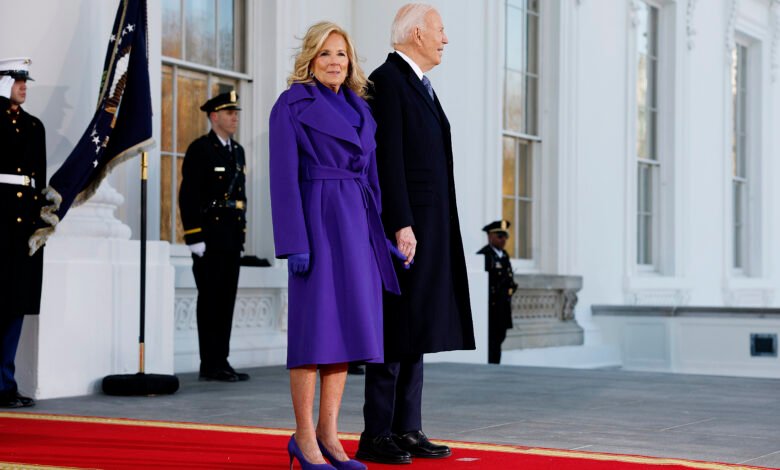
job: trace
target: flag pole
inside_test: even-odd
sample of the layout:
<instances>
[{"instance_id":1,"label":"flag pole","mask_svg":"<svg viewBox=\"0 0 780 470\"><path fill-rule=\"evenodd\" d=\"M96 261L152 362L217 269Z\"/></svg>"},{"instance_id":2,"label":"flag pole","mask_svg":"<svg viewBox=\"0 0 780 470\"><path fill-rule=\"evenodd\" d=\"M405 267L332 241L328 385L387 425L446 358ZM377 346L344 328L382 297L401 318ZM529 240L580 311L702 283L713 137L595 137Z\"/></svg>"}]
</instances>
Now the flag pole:
<instances>
[{"instance_id":1,"label":"flag pole","mask_svg":"<svg viewBox=\"0 0 780 470\"><path fill-rule=\"evenodd\" d=\"M145 374L145 328L146 274L147 260L146 256L147 232L147 194L148 172L148 153L144 150L141 154L141 203L140 240L140 303L139 360L139 372L135 374L120 374L107 376L103 379L102 386L104 393L111 395L121 395L125 396L140 395L150 396L175 393L179 387L179 381L175 375Z\"/></svg>"},{"instance_id":2,"label":"flag pole","mask_svg":"<svg viewBox=\"0 0 780 470\"><path fill-rule=\"evenodd\" d=\"M145 150L141 155L141 195L140 250L140 320L139 343L139 373L145 373L145 312L146 290L146 266L147 258L146 254L147 232L147 195L148 173L148 154Z\"/></svg>"}]
</instances>

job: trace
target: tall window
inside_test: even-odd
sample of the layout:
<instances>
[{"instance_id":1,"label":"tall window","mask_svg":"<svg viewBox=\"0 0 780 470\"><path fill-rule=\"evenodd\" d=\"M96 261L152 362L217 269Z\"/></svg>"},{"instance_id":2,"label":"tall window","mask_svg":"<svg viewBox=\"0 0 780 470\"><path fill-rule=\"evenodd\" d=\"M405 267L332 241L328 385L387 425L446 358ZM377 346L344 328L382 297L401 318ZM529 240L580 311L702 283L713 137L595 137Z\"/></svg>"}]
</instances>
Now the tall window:
<instances>
[{"instance_id":1,"label":"tall window","mask_svg":"<svg viewBox=\"0 0 780 470\"><path fill-rule=\"evenodd\" d=\"M745 270L747 266L748 240L748 181L747 154L748 130L747 126L748 112L748 89L747 46L737 44L732 53L731 86L732 110L732 143L731 150L732 170L731 175L733 194L732 220L733 240L733 267L738 270Z\"/></svg>"},{"instance_id":2,"label":"tall window","mask_svg":"<svg viewBox=\"0 0 780 470\"><path fill-rule=\"evenodd\" d=\"M533 186L535 161L541 141L538 127L539 63L539 37L540 13L538 0L506 0L503 117L503 150L502 207L503 218L511 222L509 242L506 249L513 258L533 259L533 231L534 213L538 204L537 191Z\"/></svg>"},{"instance_id":3,"label":"tall window","mask_svg":"<svg viewBox=\"0 0 780 470\"><path fill-rule=\"evenodd\" d=\"M183 244L183 232L177 204L178 191L181 181L181 168L185 152L190 143L209 129L208 121L199 108L206 100L221 93L239 88L249 77L244 74L243 46L244 28L244 5L242 0L162 0L162 70L161 209L160 239Z\"/></svg>"},{"instance_id":4,"label":"tall window","mask_svg":"<svg viewBox=\"0 0 780 470\"><path fill-rule=\"evenodd\" d=\"M637 264L652 269L658 269L658 249L660 233L659 226L659 193L661 166L658 153L658 25L659 12L658 8L641 2L637 14L637 39L638 55L636 88L637 109L636 144L637 174Z\"/></svg>"}]
</instances>

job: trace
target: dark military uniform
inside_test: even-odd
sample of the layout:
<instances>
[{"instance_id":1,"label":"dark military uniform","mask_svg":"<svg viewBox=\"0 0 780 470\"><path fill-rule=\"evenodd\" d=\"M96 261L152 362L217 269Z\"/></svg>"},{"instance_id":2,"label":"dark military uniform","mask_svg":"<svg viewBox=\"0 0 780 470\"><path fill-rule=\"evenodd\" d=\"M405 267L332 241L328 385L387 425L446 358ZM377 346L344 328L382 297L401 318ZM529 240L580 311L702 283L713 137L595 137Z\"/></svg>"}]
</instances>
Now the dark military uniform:
<instances>
[{"instance_id":1,"label":"dark military uniform","mask_svg":"<svg viewBox=\"0 0 780 470\"><path fill-rule=\"evenodd\" d=\"M0 298L2 302L0 309L0 401L16 396L17 386L14 377L14 361L24 315L35 315L39 314L43 266L43 249L38 250L31 258L28 254L28 240L40 222L41 190L46 184L46 154L44 126L39 119L29 114L19 107L14 111L8 98L0 97L0 177L8 182L0 181L0 269Z\"/></svg>"},{"instance_id":2,"label":"dark military uniform","mask_svg":"<svg viewBox=\"0 0 780 470\"><path fill-rule=\"evenodd\" d=\"M240 257L245 239L246 218L245 165L244 149L236 142L231 140L229 149L222 145L217 135L212 131L197 139L188 147L183 164L179 202L184 229L185 241L189 246L204 241L207 249L202 257L193 254L193 272L198 290L197 317L202 376L207 375L213 371L230 369L228 362L230 336L240 268Z\"/></svg>"},{"instance_id":3,"label":"dark military uniform","mask_svg":"<svg viewBox=\"0 0 780 470\"><path fill-rule=\"evenodd\" d=\"M487 245L476 253L485 255L485 269L489 274L489 291L488 332L489 336L488 355L489 363L500 364L501 354L501 345L506 337L506 331L513 327L511 307L511 298L517 287L513 277L513 272L508 252L501 250L502 254L500 258L491 245Z\"/></svg>"}]
</instances>

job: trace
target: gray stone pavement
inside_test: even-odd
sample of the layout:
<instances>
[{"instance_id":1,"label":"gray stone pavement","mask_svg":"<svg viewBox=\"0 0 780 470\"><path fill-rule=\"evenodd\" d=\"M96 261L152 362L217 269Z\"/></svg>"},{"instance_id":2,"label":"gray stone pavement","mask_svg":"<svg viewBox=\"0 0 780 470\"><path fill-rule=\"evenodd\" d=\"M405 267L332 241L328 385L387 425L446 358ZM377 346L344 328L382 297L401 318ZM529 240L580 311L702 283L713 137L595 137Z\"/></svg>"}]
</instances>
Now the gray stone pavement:
<instances>
[{"instance_id":1,"label":"gray stone pavement","mask_svg":"<svg viewBox=\"0 0 780 470\"><path fill-rule=\"evenodd\" d=\"M429 437L441 439L700 460L780 468L780 380L633 372L614 369L588 370L435 363L426 365L423 413L424 428ZM232 383L198 382L196 374L180 374L181 388L175 395L154 397L111 397L103 395L43 400L29 412L290 428L294 426L287 372L283 367L266 367L247 370L253 375L249 382ZM363 376L349 376L343 402L340 424L341 431L359 433L362 429Z\"/></svg>"}]
</instances>

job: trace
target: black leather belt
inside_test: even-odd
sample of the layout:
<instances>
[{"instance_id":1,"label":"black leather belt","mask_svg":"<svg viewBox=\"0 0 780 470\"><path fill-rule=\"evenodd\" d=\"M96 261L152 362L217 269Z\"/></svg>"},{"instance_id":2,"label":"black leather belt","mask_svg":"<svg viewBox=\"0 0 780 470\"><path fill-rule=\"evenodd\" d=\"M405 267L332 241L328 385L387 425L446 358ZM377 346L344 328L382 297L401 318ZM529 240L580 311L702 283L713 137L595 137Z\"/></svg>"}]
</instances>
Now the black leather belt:
<instances>
[{"instance_id":1,"label":"black leather belt","mask_svg":"<svg viewBox=\"0 0 780 470\"><path fill-rule=\"evenodd\" d=\"M211 203L210 208L225 208L241 210L245 210L245 202L240 200L216 200Z\"/></svg>"}]
</instances>

